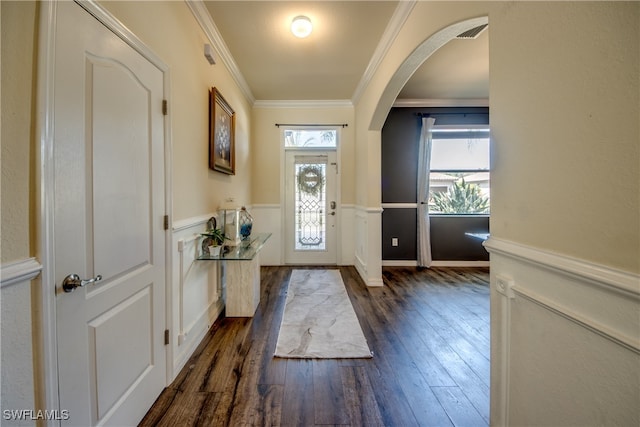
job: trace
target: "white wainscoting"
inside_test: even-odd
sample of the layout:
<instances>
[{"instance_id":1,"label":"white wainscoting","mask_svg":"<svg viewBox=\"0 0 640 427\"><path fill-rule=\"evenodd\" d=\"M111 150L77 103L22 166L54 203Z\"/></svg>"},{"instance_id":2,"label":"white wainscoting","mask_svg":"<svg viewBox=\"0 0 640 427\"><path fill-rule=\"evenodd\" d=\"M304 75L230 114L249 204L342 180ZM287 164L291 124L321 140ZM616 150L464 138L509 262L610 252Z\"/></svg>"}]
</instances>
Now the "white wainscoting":
<instances>
[{"instance_id":1,"label":"white wainscoting","mask_svg":"<svg viewBox=\"0 0 640 427\"><path fill-rule=\"evenodd\" d=\"M280 204L257 204L247 208L254 220L252 232L261 233L271 233L271 236L264 247L260 252L260 259L261 265L270 266L282 265L284 262L284 249L282 237L282 231L283 213Z\"/></svg>"},{"instance_id":2,"label":"white wainscoting","mask_svg":"<svg viewBox=\"0 0 640 427\"><path fill-rule=\"evenodd\" d=\"M1 278L0 291L0 331L3 351L0 376L1 386L0 391L2 410L35 409L35 398L33 346L32 282L38 275L43 267L33 257L0 265ZM29 420L15 421L15 425L35 425L33 421Z\"/></svg>"},{"instance_id":3,"label":"white wainscoting","mask_svg":"<svg viewBox=\"0 0 640 427\"><path fill-rule=\"evenodd\" d=\"M640 425L640 314L640 276L608 267L491 237L484 245L491 254L491 274L492 338L491 424L496 426L517 425Z\"/></svg>"},{"instance_id":4,"label":"white wainscoting","mask_svg":"<svg viewBox=\"0 0 640 427\"><path fill-rule=\"evenodd\" d=\"M214 214L178 221L172 225L172 262L171 299L172 315L170 339L172 348L173 360L173 378L177 375L195 350L210 327L220 314L224 307L222 271L219 263L214 261L196 261L200 251L201 238L200 233L206 230L206 222Z\"/></svg>"},{"instance_id":5,"label":"white wainscoting","mask_svg":"<svg viewBox=\"0 0 640 427\"><path fill-rule=\"evenodd\" d=\"M382 208L369 208L356 205L354 215L354 225L355 263L355 267L367 286L383 286L381 270L382 265L381 256L381 220Z\"/></svg>"}]
</instances>

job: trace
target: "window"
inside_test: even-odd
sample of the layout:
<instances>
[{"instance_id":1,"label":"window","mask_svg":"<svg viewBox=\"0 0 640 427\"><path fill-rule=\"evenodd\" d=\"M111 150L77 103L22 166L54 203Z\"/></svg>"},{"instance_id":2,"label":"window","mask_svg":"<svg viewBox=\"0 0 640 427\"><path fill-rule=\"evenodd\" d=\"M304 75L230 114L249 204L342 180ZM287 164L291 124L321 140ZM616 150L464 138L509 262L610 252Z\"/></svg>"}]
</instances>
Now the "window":
<instances>
[{"instance_id":1,"label":"window","mask_svg":"<svg viewBox=\"0 0 640 427\"><path fill-rule=\"evenodd\" d=\"M315 148L334 149L337 147L338 131L335 129L284 129L284 136L285 148Z\"/></svg>"},{"instance_id":2,"label":"window","mask_svg":"<svg viewBox=\"0 0 640 427\"><path fill-rule=\"evenodd\" d=\"M489 127L466 126L434 126L432 134L429 210L430 214L452 214L456 215L479 214L488 214L490 208Z\"/></svg>"}]
</instances>

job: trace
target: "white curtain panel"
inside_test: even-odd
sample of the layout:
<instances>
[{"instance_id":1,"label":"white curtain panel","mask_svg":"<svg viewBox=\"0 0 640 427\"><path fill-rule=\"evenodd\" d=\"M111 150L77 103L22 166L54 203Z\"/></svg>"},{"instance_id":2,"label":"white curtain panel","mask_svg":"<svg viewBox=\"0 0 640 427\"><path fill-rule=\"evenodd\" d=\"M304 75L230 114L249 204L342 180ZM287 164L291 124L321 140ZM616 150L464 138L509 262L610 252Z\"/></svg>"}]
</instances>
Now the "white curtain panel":
<instances>
[{"instance_id":1,"label":"white curtain panel","mask_svg":"<svg viewBox=\"0 0 640 427\"><path fill-rule=\"evenodd\" d=\"M432 139L432 130L435 123L435 119L430 117L422 117L421 135L419 143L419 156L417 186L417 232L418 236L417 255L417 263L419 267L430 267L432 263L432 259L430 239L430 225L428 201L429 199L429 181Z\"/></svg>"}]
</instances>

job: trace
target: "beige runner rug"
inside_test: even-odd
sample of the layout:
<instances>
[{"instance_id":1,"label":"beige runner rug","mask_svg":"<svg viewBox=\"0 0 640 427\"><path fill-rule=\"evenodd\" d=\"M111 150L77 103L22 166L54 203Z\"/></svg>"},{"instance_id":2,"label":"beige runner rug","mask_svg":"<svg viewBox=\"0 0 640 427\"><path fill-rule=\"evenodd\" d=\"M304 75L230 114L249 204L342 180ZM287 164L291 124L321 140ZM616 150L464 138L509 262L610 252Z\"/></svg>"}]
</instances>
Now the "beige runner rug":
<instances>
[{"instance_id":1,"label":"beige runner rug","mask_svg":"<svg viewBox=\"0 0 640 427\"><path fill-rule=\"evenodd\" d=\"M370 358L372 355L350 301L339 270L301 270L297 269L292 271L286 299L286 304L274 356L286 358Z\"/></svg>"}]
</instances>

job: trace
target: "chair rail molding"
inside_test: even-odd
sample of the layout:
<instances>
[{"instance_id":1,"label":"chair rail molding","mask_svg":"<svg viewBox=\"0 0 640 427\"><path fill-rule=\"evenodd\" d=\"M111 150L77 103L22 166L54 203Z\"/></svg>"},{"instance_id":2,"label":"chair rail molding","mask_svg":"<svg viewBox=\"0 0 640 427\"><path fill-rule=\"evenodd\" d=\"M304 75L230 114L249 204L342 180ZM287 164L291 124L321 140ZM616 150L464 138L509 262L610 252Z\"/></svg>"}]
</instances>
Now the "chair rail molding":
<instances>
[{"instance_id":1,"label":"chair rail molding","mask_svg":"<svg viewBox=\"0 0 640 427\"><path fill-rule=\"evenodd\" d=\"M562 415L566 423L580 424L607 411L618 418L613 424L636 424L637 413L627 410L637 403L631 390L637 390L638 378L629 374L629 367L640 363L640 324L637 319L640 308L640 275L596 263L490 236L484 245L491 255L491 367L491 425L527 424L527 417L535 414L541 425ZM578 379L572 390L575 406L553 406L550 402L561 401L567 392L565 386L573 378ZM554 371L542 385L534 376ZM608 388L600 387L606 377L611 382ZM539 387L545 387L545 393L540 393Z\"/></svg>"},{"instance_id":2,"label":"chair rail molding","mask_svg":"<svg viewBox=\"0 0 640 427\"><path fill-rule=\"evenodd\" d=\"M572 257L544 250L493 237L491 237L483 244L489 252L498 254L576 278L587 281L595 285L626 294L640 301L640 275L620 270Z\"/></svg>"},{"instance_id":3,"label":"chair rail molding","mask_svg":"<svg viewBox=\"0 0 640 427\"><path fill-rule=\"evenodd\" d=\"M16 284L23 283L28 283L39 275L43 267L34 257L7 263L5 263L0 266L0 286L2 288Z\"/></svg>"}]
</instances>

